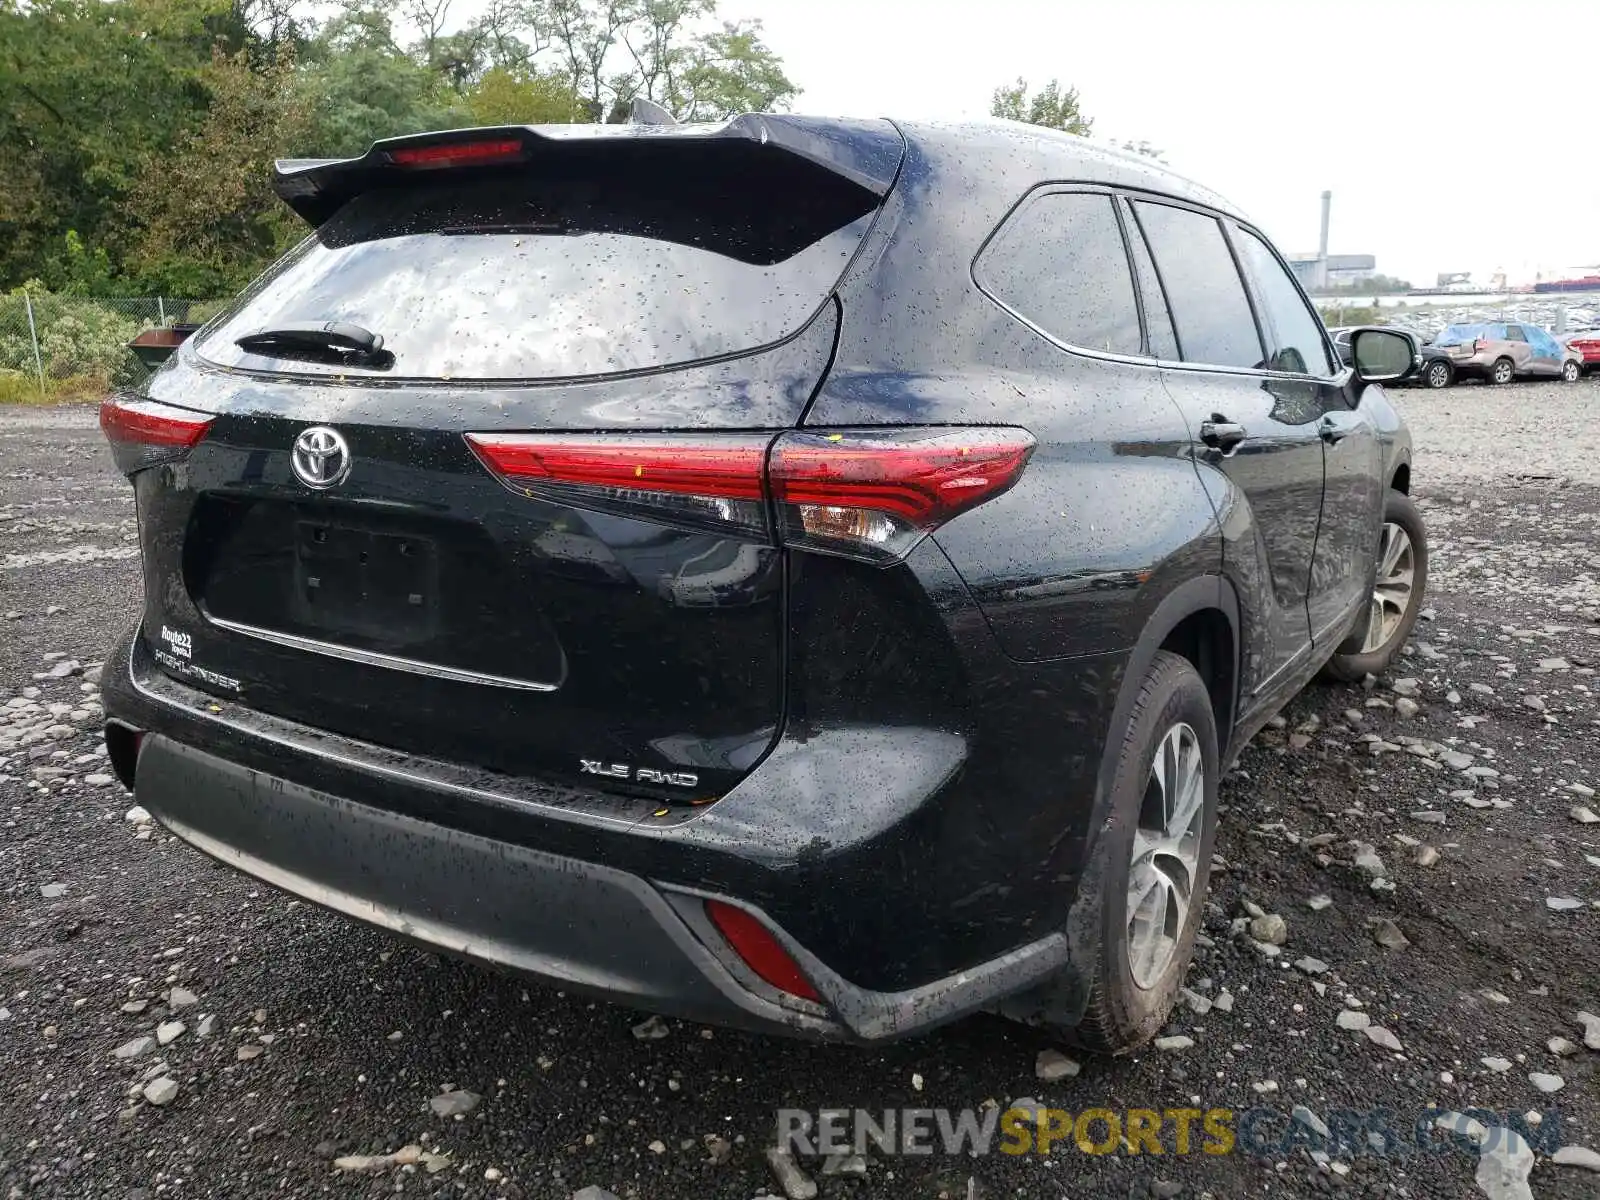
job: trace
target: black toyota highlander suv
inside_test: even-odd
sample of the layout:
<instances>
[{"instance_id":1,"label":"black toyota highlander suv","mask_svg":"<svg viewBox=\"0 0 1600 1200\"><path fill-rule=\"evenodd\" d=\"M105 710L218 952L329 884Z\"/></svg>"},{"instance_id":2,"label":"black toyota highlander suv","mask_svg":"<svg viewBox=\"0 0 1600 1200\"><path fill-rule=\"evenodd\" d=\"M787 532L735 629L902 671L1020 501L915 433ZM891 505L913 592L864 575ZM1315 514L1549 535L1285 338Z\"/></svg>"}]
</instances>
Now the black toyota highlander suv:
<instances>
[{"instance_id":1,"label":"black toyota highlander suv","mask_svg":"<svg viewBox=\"0 0 1600 1200\"><path fill-rule=\"evenodd\" d=\"M1035 127L926 125L749 115L719 126L507 127L381 141L358 159L279 162L275 187L311 234L169 360L141 391L107 401L101 423L137 498L145 608L104 671L110 755L139 801L181 840L291 893L436 948L646 1009L760 1030L859 1041L897 1037L983 1008L1058 1027L1087 1047L1125 1050L1159 1030L1187 967L1206 892L1220 775L1242 744L1322 668L1347 679L1382 670L1409 635L1425 582L1425 536L1410 500L1410 440L1380 385L1410 368L1410 346L1384 330L1361 330L1346 368L1280 256L1234 207L1155 164Z\"/></svg>"}]
</instances>

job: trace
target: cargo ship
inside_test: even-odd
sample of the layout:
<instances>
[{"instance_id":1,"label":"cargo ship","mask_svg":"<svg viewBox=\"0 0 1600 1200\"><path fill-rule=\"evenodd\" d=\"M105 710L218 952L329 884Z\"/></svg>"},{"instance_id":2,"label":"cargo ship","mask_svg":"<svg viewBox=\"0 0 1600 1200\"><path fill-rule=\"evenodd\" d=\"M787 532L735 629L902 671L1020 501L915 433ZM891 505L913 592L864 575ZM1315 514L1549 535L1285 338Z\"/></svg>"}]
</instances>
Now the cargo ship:
<instances>
[{"instance_id":1,"label":"cargo ship","mask_svg":"<svg viewBox=\"0 0 1600 1200\"><path fill-rule=\"evenodd\" d=\"M1544 281L1536 282L1533 286L1533 291L1540 294L1553 293L1600 292L1600 274L1591 274L1578 278Z\"/></svg>"}]
</instances>

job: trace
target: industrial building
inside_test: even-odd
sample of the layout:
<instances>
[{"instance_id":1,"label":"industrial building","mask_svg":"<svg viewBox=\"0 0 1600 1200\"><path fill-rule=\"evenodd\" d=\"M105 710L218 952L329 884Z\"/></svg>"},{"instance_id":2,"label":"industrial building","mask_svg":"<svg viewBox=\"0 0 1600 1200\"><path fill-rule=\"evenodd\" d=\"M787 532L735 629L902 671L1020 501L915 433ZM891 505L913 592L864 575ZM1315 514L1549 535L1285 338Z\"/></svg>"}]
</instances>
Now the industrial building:
<instances>
[{"instance_id":1,"label":"industrial building","mask_svg":"<svg viewBox=\"0 0 1600 1200\"><path fill-rule=\"evenodd\" d=\"M1312 292L1359 283L1372 278L1376 271L1375 256L1362 254L1329 254L1329 239L1332 192L1324 191L1321 195L1321 225L1318 251L1314 254L1288 255L1289 264L1304 287Z\"/></svg>"}]
</instances>

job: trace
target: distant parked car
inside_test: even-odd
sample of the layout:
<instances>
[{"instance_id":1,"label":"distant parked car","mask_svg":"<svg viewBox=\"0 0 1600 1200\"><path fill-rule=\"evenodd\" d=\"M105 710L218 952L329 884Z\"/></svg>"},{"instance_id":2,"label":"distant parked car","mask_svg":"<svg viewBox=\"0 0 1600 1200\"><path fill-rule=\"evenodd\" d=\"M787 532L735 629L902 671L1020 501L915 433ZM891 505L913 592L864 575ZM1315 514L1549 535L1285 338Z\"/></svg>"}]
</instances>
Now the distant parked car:
<instances>
[{"instance_id":1,"label":"distant parked car","mask_svg":"<svg viewBox=\"0 0 1600 1200\"><path fill-rule=\"evenodd\" d=\"M1405 338L1412 346L1412 368L1397 383L1412 384L1436 389L1450 386L1455 381L1455 370L1448 351L1433 345L1423 345L1417 336L1405 330L1382 327ZM1341 360L1347 366L1353 366L1351 344L1352 336L1358 328L1377 328L1372 326L1358 327L1337 327L1329 330Z\"/></svg>"},{"instance_id":2,"label":"distant parked car","mask_svg":"<svg viewBox=\"0 0 1600 1200\"><path fill-rule=\"evenodd\" d=\"M1571 333L1565 339L1566 347L1581 356L1584 371L1593 371L1600 368L1600 330L1589 330Z\"/></svg>"},{"instance_id":3,"label":"distant parked car","mask_svg":"<svg viewBox=\"0 0 1600 1200\"><path fill-rule=\"evenodd\" d=\"M1519 377L1558 377L1572 383L1583 374L1584 360L1578 352L1565 346L1546 330L1530 324L1467 324L1447 326L1434 341L1434 345L1446 350L1455 374L1478 377L1492 384L1506 384Z\"/></svg>"}]
</instances>

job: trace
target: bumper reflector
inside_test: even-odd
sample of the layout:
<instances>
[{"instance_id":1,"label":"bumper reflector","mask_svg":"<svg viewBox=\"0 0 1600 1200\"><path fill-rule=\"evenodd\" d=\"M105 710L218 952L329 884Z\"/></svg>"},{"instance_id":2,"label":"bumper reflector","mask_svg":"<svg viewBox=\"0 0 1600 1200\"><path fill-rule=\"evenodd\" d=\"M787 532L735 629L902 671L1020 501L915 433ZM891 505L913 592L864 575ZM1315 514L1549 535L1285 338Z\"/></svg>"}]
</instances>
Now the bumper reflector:
<instances>
[{"instance_id":1,"label":"bumper reflector","mask_svg":"<svg viewBox=\"0 0 1600 1200\"><path fill-rule=\"evenodd\" d=\"M820 1002L820 997L776 937L752 915L741 909L716 900L706 900L705 905L707 914L740 958L761 979L781 991L800 998Z\"/></svg>"}]
</instances>

